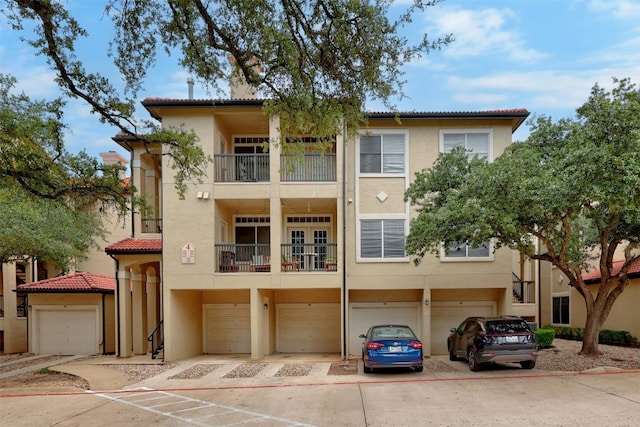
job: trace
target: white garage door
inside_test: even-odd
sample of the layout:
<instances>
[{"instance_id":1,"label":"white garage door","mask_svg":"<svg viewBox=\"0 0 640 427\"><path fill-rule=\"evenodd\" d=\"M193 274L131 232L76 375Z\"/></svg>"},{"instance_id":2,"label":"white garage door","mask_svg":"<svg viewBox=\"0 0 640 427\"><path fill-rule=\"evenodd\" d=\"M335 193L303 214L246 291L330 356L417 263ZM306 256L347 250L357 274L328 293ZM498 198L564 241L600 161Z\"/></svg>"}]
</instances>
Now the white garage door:
<instances>
[{"instance_id":1,"label":"white garage door","mask_svg":"<svg viewBox=\"0 0 640 427\"><path fill-rule=\"evenodd\" d=\"M328 303L318 303L314 304L277 304L276 310L277 346L276 351L283 353L339 353L341 348L340 337L341 337L340 304Z\"/></svg>"},{"instance_id":2,"label":"white garage door","mask_svg":"<svg viewBox=\"0 0 640 427\"><path fill-rule=\"evenodd\" d=\"M382 324L404 324L409 326L419 338L421 337L420 304L416 302L391 302L389 303L351 303L349 315L349 335L348 352L350 356L360 357L362 352L362 340L358 335L366 333L371 326Z\"/></svg>"},{"instance_id":3,"label":"white garage door","mask_svg":"<svg viewBox=\"0 0 640 427\"><path fill-rule=\"evenodd\" d=\"M34 310L34 315L36 320L37 352L41 354L70 355L90 355L99 353L98 340L98 308L87 308L85 309L48 309Z\"/></svg>"},{"instance_id":4,"label":"white garage door","mask_svg":"<svg viewBox=\"0 0 640 427\"><path fill-rule=\"evenodd\" d=\"M466 318L472 316L492 316L496 314L496 303L492 301L461 301L457 302L432 302L431 309L431 355L438 355L447 354L447 338L450 333L450 329L456 327Z\"/></svg>"},{"instance_id":5,"label":"white garage door","mask_svg":"<svg viewBox=\"0 0 640 427\"><path fill-rule=\"evenodd\" d=\"M247 353L251 353L250 310L249 304L205 304L203 308L204 340L204 352L210 354L224 354Z\"/></svg>"}]
</instances>

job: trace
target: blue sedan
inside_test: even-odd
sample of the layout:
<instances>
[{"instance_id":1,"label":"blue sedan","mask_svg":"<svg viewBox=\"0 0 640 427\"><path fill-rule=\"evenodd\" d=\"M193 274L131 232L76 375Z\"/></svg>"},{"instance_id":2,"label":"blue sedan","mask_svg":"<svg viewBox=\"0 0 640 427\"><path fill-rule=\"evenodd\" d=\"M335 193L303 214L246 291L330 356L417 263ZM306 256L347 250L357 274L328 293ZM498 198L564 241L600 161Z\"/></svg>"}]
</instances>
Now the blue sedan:
<instances>
[{"instance_id":1,"label":"blue sedan","mask_svg":"<svg viewBox=\"0 0 640 427\"><path fill-rule=\"evenodd\" d=\"M364 339L362 350L362 357L364 365L364 372L370 374L374 368L413 367L417 373L423 371L423 356L422 343L416 336L409 326L405 325L378 325L370 327L366 335L362 333L359 337Z\"/></svg>"}]
</instances>

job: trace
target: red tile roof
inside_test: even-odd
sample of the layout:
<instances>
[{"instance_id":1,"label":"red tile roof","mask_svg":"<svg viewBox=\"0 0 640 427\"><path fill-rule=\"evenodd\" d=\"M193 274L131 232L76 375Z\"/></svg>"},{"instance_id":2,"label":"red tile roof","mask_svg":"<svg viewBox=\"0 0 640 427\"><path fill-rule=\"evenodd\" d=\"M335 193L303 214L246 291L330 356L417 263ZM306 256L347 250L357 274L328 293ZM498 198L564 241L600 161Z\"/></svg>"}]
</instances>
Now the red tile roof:
<instances>
[{"instance_id":1,"label":"red tile roof","mask_svg":"<svg viewBox=\"0 0 640 427\"><path fill-rule=\"evenodd\" d=\"M597 269L599 270L592 271L584 275L583 276L584 281L591 283L596 283L600 282L601 278L601 270ZM628 273L629 277L640 277L640 259L636 259L636 260L631 266ZM612 275L617 274L621 270L624 260L613 261Z\"/></svg>"},{"instance_id":2,"label":"red tile roof","mask_svg":"<svg viewBox=\"0 0 640 427\"><path fill-rule=\"evenodd\" d=\"M105 252L108 254L130 254L153 253L162 254L162 239L150 239L130 238L126 238L105 248Z\"/></svg>"},{"instance_id":3,"label":"red tile roof","mask_svg":"<svg viewBox=\"0 0 640 427\"><path fill-rule=\"evenodd\" d=\"M115 288L115 278L86 272L78 272L76 273L39 281L28 284L18 285L17 290L21 292L48 293L113 293Z\"/></svg>"}]
</instances>

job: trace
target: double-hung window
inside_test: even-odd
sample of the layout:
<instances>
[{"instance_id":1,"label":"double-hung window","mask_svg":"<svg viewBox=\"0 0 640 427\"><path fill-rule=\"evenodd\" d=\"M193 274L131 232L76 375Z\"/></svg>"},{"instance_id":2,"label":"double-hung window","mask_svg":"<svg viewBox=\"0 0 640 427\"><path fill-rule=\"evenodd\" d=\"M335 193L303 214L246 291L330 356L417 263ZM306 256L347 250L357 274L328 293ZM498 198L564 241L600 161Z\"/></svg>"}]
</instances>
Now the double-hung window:
<instances>
[{"instance_id":1,"label":"double-hung window","mask_svg":"<svg viewBox=\"0 0 640 427\"><path fill-rule=\"evenodd\" d=\"M455 243L449 246L444 252L444 258L449 259L465 259L474 258L479 259L483 258L488 259L491 257L491 246L490 242L485 242L477 247L472 247L469 243L464 242L460 243Z\"/></svg>"},{"instance_id":2,"label":"double-hung window","mask_svg":"<svg viewBox=\"0 0 640 427\"><path fill-rule=\"evenodd\" d=\"M469 158L477 156L491 161L492 152L491 148L492 136L491 130L483 129L477 130L441 130L441 151L445 153L451 152L454 147L462 146L467 150Z\"/></svg>"},{"instance_id":3,"label":"double-hung window","mask_svg":"<svg viewBox=\"0 0 640 427\"><path fill-rule=\"evenodd\" d=\"M443 129L440 133L440 143L441 151L445 153L449 153L456 147L464 147L467 151L467 156L470 159L476 156L483 159L491 160L492 156L492 129ZM491 259L491 242L488 241L475 248L466 242L459 242L452 245L442 251L442 258L451 260L474 259L482 260Z\"/></svg>"},{"instance_id":4,"label":"double-hung window","mask_svg":"<svg viewBox=\"0 0 640 427\"><path fill-rule=\"evenodd\" d=\"M405 258L405 219L362 219L360 222L360 230L361 258L377 259L400 258Z\"/></svg>"},{"instance_id":5,"label":"double-hung window","mask_svg":"<svg viewBox=\"0 0 640 427\"><path fill-rule=\"evenodd\" d=\"M360 174L401 174L405 172L405 142L406 138L404 133L381 133L373 134L361 135L359 147L360 151Z\"/></svg>"}]
</instances>

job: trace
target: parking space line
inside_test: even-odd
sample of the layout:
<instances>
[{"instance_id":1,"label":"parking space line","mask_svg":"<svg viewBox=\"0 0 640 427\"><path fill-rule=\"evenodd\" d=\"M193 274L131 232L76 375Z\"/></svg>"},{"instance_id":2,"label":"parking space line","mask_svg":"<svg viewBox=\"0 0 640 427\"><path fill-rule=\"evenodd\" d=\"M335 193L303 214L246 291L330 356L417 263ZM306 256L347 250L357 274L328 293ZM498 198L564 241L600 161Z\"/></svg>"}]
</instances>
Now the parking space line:
<instances>
[{"instance_id":1,"label":"parking space line","mask_svg":"<svg viewBox=\"0 0 640 427\"><path fill-rule=\"evenodd\" d=\"M228 426L240 424L259 423L266 420L272 423L280 423L284 426L291 427L314 427L314 426L285 419L217 404L203 400L195 399L164 391L143 387L138 389L124 390L109 392L87 392L110 400L132 406L145 411L164 416L197 426L211 426L210 422L216 421L215 426L224 425ZM185 404L194 404L194 407L170 411L165 411L158 409L167 406ZM220 424L220 416L235 415L242 418L239 422L237 418L227 424ZM196 417L188 417L189 413L197 410L201 411L211 409L212 413L204 413ZM171 402L145 406L144 402L157 402L163 399L176 399ZM150 394L151 397L143 399L134 399L138 396ZM136 391L133 393L122 394L122 391Z\"/></svg>"}]
</instances>

